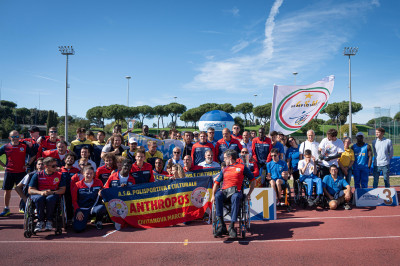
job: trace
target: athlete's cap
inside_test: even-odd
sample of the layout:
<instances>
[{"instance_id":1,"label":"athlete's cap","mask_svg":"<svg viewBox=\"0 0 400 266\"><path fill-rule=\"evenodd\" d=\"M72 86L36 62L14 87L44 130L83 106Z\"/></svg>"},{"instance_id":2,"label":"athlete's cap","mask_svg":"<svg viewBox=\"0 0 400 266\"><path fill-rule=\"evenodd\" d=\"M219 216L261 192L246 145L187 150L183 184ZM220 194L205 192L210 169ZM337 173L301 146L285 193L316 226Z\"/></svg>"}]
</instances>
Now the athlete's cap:
<instances>
[{"instance_id":1,"label":"athlete's cap","mask_svg":"<svg viewBox=\"0 0 400 266\"><path fill-rule=\"evenodd\" d=\"M132 138L129 138L129 143L137 143L137 141L134 137L130 137Z\"/></svg>"},{"instance_id":2,"label":"athlete's cap","mask_svg":"<svg viewBox=\"0 0 400 266\"><path fill-rule=\"evenodd\" d=\"M29 130L29 132L40 132L40 129L36 126L32 126Z\"/></svg>"},{"instance_id":3,"label":"athlete's cap","mask_svg":"<svg viewBox=\"0 0 400 266\"><path fill-rule=\"evenodd\" d=\"M285 135L283 133L279 131L278 133L277 131L277 135Z\"/></svg>"},{"instance_id":4,"label":"athlete's cap","mask_svg":"<svg viewBox=\"0 0 400 266\"><path fill-rule=\"evenodd\" d=\"M364 138L364 134L362 132L358 132L356 135L356 137L359 136L363 136Z\"/></svg>"}]
</instances>

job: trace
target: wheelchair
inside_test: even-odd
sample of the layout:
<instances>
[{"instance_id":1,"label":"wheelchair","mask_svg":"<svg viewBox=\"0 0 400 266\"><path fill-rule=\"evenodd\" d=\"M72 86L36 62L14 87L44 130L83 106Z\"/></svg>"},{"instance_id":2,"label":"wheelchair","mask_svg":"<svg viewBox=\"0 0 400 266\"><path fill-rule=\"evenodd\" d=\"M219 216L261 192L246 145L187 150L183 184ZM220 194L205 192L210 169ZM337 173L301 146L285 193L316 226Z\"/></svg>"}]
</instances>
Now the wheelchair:
<instances>
[{"instance_id":1,"label":"wheelchair","mask_svg":"<svg viewBox=\"0 0 400 266\"><path fill-rule=\"evenodd\" d=\"M247 199L247 195L244 193L244 189L247 187L243 185L243 189L241 191L242 195L242 199L240 203L239 211L238 215L239 227L239 235L243 238L245 238L247 232L251 233L250 229L251 225L250 218L250 208L251 202ZM216 232L217 232L218 224L216 216L216 208L215 203L214 201L212 208L212 228L214 237L217 237ZM231 198L229 197L224 201L223 208L223 218L224 218L231 214Z\"/></svg>"},{"instance_id":2,"label":"wheelchair","mask_svg":"<svg viewBox=\"0 0 400 266\"><path fill-rule=\"evenodd\" d=\"M292 206L291 206L293 201L291 192L291 188L288 179L287 181L286 179L285 184L282 185L282 190L284 201L284 205L280 205L287 208L285 209L289 212L293 211L292 210ZM265 187L271 187L270 180L267 180L266 178ZM279 207L278 204L275 206Z\"/></svg>"},{"instance_id":3,"label":"wheelchair","mask_svg":"<svg viewBox=\"0 0 400 266\"><path fill-rule=\"evenodd\" d=\"M298 187L298 192L295 196L294 199L294 203L298 206L304 209L305 209L309 206L308 203L308 195L307 193L308 189L308 185L305 181L301 182L300 180L296 180L293 185ZM328 201L324 195L321 195L320 200L313 206L317 207L319 206L324 209L329 207ZM313 198L317 197L316 190L316 185L314 182L313 186L312 193Z\"/></svg>"},{"instance_id":4,"label":"wheelchair","mask_svg":"<svg viewBox=\"0 0 400 266\"><path fill-rule=\"evenodd\" d=\"M29 238L33 235L37 235L34 231L37 221L36 207L32 199L29 196L25 204L24 221L24 237ZM62 229L66 230L67 224L67 216L65 199L63 194L58 201L56 205L55 216L53 221L53 225L55 229L55 235L59 235L62 234Z\"/></svg>"}]
</instances>

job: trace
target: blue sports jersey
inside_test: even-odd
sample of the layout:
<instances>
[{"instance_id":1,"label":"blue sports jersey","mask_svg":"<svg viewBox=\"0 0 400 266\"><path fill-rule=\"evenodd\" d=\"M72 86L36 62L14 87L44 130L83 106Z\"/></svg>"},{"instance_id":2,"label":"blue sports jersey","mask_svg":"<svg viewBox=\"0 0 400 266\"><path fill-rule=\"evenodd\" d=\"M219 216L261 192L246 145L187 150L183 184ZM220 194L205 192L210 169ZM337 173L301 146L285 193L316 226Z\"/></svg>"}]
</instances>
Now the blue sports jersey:
<instances>
[{"instance_id":1,"label":"blue sports jersey","mask_svg":"<svg viewBox=\"0 0 400 266\"><path fill-rule=\"evenodd\" d=\"M283 179L282 176L282 172L284 171L288 171L287 163L282 160L280 160L277 162L272 161L267 164L267 172L271 174L271 178L274 180L279 179Z\"/></svg>"},{"instance_id":2,"label":"blue sports jersey","mask_svg":"<svg viewBox=\"0 0 400 266\"><path fill-rule=\"evenodd\" d=\"M284 148L283 144L277 141L275 144L274 146L273 144L273 148L275 148L279 150L279 152L285 154L284 149Z\"/></svg>"},{"instance_id":3,"label":"blue sports jersey","mask_svg":"<svg viewBox=\"0 0 400 266\"><path fill-rule=\"evenodd\" d=\"M353 145L352 148L354 152L355 160L354 164L353 165L353 169L359 169L368 168L368 163L369 159L368 154L368 144L366 143L364 143L364 145L360 147L356 144Z\"/></svg>"},{"instance_id":4,"label":"blue sports jersey","mask_svg":"<svg viewBox=\"0 0 400 266\"><path fill-rule=\"evenodd\" d=\"M295 148L291 147L289 147L286 152L286 159L290 159L291 163L291 168L292 166L293 171L298 171L299 155L300 155L299 151L299 147Z\"/></svg>"},{"instance_id":5,"label":"blue sports jersey","mask_svg":"<svg viewBox=\"0 0 400 266\"><path fill-rule=\"evenodd\" d=\"M345 179L338 176L335 182L331 175L326 175L323 180L322 184L323 186L332 196L344 189L349 185Z\"/></svg>"}]
</instances>

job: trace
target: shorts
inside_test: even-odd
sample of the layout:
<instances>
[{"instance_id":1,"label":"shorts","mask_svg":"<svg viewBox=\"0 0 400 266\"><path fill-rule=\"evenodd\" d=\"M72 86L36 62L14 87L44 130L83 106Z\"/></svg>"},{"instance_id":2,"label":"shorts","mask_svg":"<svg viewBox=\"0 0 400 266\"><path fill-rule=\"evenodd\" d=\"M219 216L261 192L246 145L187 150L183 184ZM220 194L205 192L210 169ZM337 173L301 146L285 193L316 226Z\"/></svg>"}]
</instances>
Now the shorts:
<instances>
[{"instance_id":1,"label":"shorts","mask_svg":"<svg viewBox=\"0 0 400 266\"><path fill-rule=\"evenodd\" d=\"M344 203L345 203L345 197L344 192L343 190L339 192L335 198L336 199L330 200L332 201L336 201L336 202L338 206Z\"/></svg>"},{"instance_id":2,"label":"shorts","mask_svg":"<svg viewBox=\"0 0 400 266\"><path fill-rule=\"evenodd\" d=\"M286 184L286 180L282 178L273 179L273 178L269 181L274 180L276 182L278 180L284 181L282 183L284 186Z\"/></svg>"},{"instance_id":3,"label":"shorts","mask_svg":"<svg viewBox=\"0 0 400 266\"><path fill-rule=\"evenodd\" d=\"M4 174L4 179L2 189L5 190L12 190L14 186L15 185L16 185L23 179L26 174L26 172L17 173L13 173L9 172L6 171Z\"/></svg>"}]
</instances>

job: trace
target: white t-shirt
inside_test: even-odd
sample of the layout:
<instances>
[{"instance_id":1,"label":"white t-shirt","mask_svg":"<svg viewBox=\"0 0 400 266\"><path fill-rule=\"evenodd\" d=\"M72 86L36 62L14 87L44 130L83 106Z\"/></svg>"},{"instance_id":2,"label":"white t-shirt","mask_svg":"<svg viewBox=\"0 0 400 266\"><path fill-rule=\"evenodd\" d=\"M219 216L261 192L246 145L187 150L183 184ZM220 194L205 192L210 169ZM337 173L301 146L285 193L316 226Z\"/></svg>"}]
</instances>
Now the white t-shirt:
<instances>
[{"instance_id":1,"label":"white t-shirt","mask_svg":"<svg viewBox=\"0 0 400 266\"><path fill-rule=\"evenodd\" d=\"M206 161L202 161L204 162L199 163L199 166L201 166L205 168L216 168L220 167L220 164L214 161L213 160L211 164L207 164Z\"/></svg>"},{"instance_id":2,"label":"white t-shirt","mask_svg":"<svg viewBox=\"0 0 400 266\"><path fill-rule=\"evenodd\" d=\"M21 180L19 184L26 186L28 185L29 178L29 174L27 174L27 176L26 174L22 180Z\"/></svg>"},{"instance_id":3,"label":"white t-shirt","mask_svg":"<svg viewBox=\"0 0 400 266\"><path fill-rule=\"evenodd\" d=\"M120 184L122 185L123 184L127 184L127 183L129 176L128 174L128 177L125 177L121 176L120 172L119 174Z\"/></svg>"},{"instance_id":4,"label":"white t-shirt","mask_svg":"<svg viewBox=\"0 0 400 266\"><path fill-rule=\"evenodd\" d=\"M343 140L337 139L334 141L329 141L328 138L324 138L319 145L319 149L321 149L321 154L325 156L325 157L338 155L336 154L341 153L345 152L344 151L344 145L342 141ZM329 167L329 166L334 164L338 167L338 157L337 159L333 159L329 161L327 161L323 160L322 162L324 166Z\"/></svg>"},{"instance_id":5,"label":"white t-shirt","mask_svg":"<svg viewBox=\"0 0 400 266\"><path fill-rule=\"evenodd\" d=\"M95 173L97 168L96 166L96 163L89 159L88 162L93 168L94 170ZM73 163L73 167L80 169L79 164L79 160L76 160L74 164Z\"/></svg>"},{"instance_id":6,"label":"white t-shirt","mask_svg":"<svg viewBox=\"0 0 400 266\"><path fill-rule=\"evenodd\" d=\"M91 188L91 187L93 184L93 180L89 183L84 182L87 187L90 188Z\"/></svg>"},{"instance_id":7,"label":"white t-shirt","mask_svg":"<svg viewBox=\"0 0 400 266\"><path fill-rule=\"evenodd\" d=\"M311 160L309 164L308 163L307 167L302 175L310 175L314 173L314 168L315 166L313 161ZM306 163L305 159L301 160L300 160L298 164L298 168L300 171L305 167Z\"/></svg>"},{"instance_id":8,"label":"white t-shirt","mask_svg":"<svg viewBox=\"0 0 400 266\"><path fill-rule=\"evenodd\" d=\"M318 157L318 151L319 143L314 141L312 142L311 142L307 140L300 144L299 152L300 154L304 154L304 151L308 149L311 150L312 155L316 160Z\"/></svg>"},{"instance_id":9,"label":"white t-shirt","mask_svg":"<svg viewBox=\"0 0 400 266\"><path fill-rule=\"evenodd\" d=\"M67 154L66 152L64 155L58 154L61 161L62 160L63 160Z\"/></svg>"}]
</instances>

